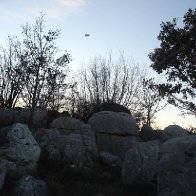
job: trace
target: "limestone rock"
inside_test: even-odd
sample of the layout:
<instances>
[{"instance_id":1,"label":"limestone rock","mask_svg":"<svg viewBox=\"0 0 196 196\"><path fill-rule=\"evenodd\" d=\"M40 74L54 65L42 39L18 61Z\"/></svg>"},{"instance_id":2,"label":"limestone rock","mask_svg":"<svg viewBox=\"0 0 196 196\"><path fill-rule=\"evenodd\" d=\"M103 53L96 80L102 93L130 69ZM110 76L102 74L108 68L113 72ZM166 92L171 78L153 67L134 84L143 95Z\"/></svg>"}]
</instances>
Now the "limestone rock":
<instances>
[{"instance_id":1,"label":"limestone rock","mask_svg":"<svg viewBox=\"0 0 196 196\"><path fill-rule=\"evenodd\" d=\"M46 109L36 108L34 110L30 109L22 109L20 112L20 122L28 125L32 127L39 128L46 127L48 123L48 113Z\"/></svg>"},{"instance_id":2,"label":"limestone rock","mask_svg":"<svg viewBox=\"0 0 196 196\"><path fill-rule=\"evenodd\" d=\"M95 134L92 130L90 125L84 124L81 125L80 134L87 153L88 156L89 154L89 158L95 160L98 158L98 152L96 143Z\"/></svg>"},{"instance_id":3,"label":"limestone rock","mask_svg":"<svg viewBox=\"0 0 196 196\"><path fill-rule=\"evenodd\" d=\"M189 135L191 136L180 137L168 140L162 144L160 151L161 158L159 162L158 171L158 196L185 196L183 195L191 196L195 196L196 190L196 135Z\"/></svg>"},{"instance_id":4,"label":"limestone rock","mask_svg":"<svg viewBox=\"0 0 196 196\"><path fill-rule=\"evenodd\" d=\"M128 150L133 147L136 141L136 137L134 136L130 136L116 135L101 133L96 133L96 138L98 151L108 152L114 155L118 156L122 159L124 159L125 154L127 151Z\"/></svg>"},{"instance_id":5,"label":"limestone rock","mask_svg":"<svg viewBox=\"0 0 196 196\"><path fill-rule=\"evenodd\" d=\"M122 166L122 161L120 157L118 156L112 155L111 153L107 152L100 152L100 156L103 161L108 165L111 167L117 168L121 168Z\"/></svg>"},{"instance_id":6,"label":"limestone rock","mask_svg":"<svg viewBox=\"0 0 196 196\"><path fill-rule=\"evenodd\" d=\"M152 129L153 128L149 126L145 124L144 124L139 133L139 135L142 141L147 141L158 140L156 139L160 140L162 137L162 131L156 131Z\"/></svg>"},{"instance_id":7,"label":"limestone rock","mask_svg":"<svg viewBox=\"0 0 196 196\"><path fill-rule=\"evenodd\" d=\"M12 196L47 196L47 187L46 183L42 180L36 179L34 177L27 175L29 176L24 176L16 182L16 183L13 190Z\"/></svg>"},{"instance_id":8,"label":"limestone rock","mask_svg":"<svg viewBox=\"0 0 196 196\"><path fill-rule=\"evenodd\" d=\"M79 134L71 134L67 135L59 133L59 131L58 130L46 129L41 129L37 135L35 136L42 150L42 154L41 156L43 160L48 161L53 161L60 162L65 164L70 165L74 164L75 166L80 168L84 165L86 156L85 146L84 146L81 135Z\"/></svg>"},{"instance_id":9,"label":"limestone rock","mask_svg":"<svg viewBox=\"0 0 196 196\"><path fill-rule=\"evenodd\" d=\"M18 168L25 171L26 170L33 170L36 168L37 162L38 162L41 150L31 133L27 125L18 123L16 123L7 131L6 138L5 137L6 142L0 147L0 155L3 159L7 160L16 164Z\"/></svg>"},{"instance_id":10,"label":"limestone rock","mask_svg":"<svg viewBox=\"0 0 196 196\"><path fill-rule=\"evenodd\" d=\"M188 134L187 130L186 130L181 127L177 125L170 125L164 129L163 132L162 140L165 141L169 139L175 138L178 137L183 137L188 135Z\"/></svg>"},{"instance_id":11,"label":"limestone rock","mask_svg":"<svg viewBox=\"0 0 196 196\"><path fill-rule=\"evenodd\" d=\"M137 142L134 147L127 151L123 164L122 171L122 175L123 183L125 184L129 184L133 185L134 184L147 184L145 185L151 184L156 180L155 175L156 177L158 162L158 155L159 153L160 143L157 139L153 141L145 142Z\"/></svg>"},{"instance_id":12,"label":"limestone rock","mask_svg":"<svg viewBox=\"0 0 196 196\"><path fill-rule=\"evenodd\" d=\"M118 135L137 135L139 134L135 119L129 114L121 112L101 111L103 112L100 112L93 114L91 118L89 119L88 124L90 124L94 132L99 133L106 133Z\"/></svg>"},{"instance_id":13,"label":"limestone rock","mask_svg":"<svg viewBox=\"0 0 196 196\"><path fill-rule=\"evenodd\" d=\"M62 129L66 131L69 131L80 130L82 124L83 124L80 120L66 116L62 116L64 117L60 117L56 119L51 123L50 127L53 128Z\"/></svg>"},{"instance_id":14,"label":"limestone rock","mask_svg":"<svg viewBox=\"0 0 196 196\"><path fill-rule=\"evenodd\" d=\"M2 108L0 108L0 127L8 126L13 124L17 122L18 122L19 118L18 120L18 112L12 109Z\"/></svg>"}]
</instances>

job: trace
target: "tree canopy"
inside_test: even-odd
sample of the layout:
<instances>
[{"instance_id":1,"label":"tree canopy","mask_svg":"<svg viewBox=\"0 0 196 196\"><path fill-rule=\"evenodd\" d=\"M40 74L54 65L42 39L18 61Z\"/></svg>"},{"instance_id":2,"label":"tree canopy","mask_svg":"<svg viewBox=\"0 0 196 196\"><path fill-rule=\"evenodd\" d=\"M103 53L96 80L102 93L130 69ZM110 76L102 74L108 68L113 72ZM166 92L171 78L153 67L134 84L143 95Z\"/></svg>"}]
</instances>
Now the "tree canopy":
<instances>
[{"instance_id":1,"label":"tree canopy","mask_svg":"<svg viewBox=\"0 0 196 196\"><path fill-rule=\"evenodd\" d=\"M158 40L161 42L159 47L149 54L149 57L153 63L152 62L151 66L158 74L164 73L166 77L167 82L163 83L157 85L160 95L167 97L169 102L182 109L184 109L190 113L196 115L196 106L195 102L196 92L196 10L189 9L187 13L183 16L183 25L181 26L177 25L178 20L175 18L170 22L162 22L161 26L161 30L158 36Z\"/></svg>"},{"instance_id":2,"label":"tree canopy","mask_svg":"<svg viewBox=\"0 0 196 196\"><path fill-rule=\"evenodd\" d=\"M70 84L67 83L66 78L68 70L67 67L71 59L68 52L61 53L56 44L56 40L59 38L60 30L46 30L44 18L44 15L41 14L35 21L34 25L27 24L22 26L22 37L20 41L17 37L9 38L8 47L3 49L0 55L0 101L1 107L14 107L19 98L23 99L22 105L32 108L39 107L43 107L57 110L62 106L65 96L65 91L69 88Z\"/></svg>"}]
</instances>

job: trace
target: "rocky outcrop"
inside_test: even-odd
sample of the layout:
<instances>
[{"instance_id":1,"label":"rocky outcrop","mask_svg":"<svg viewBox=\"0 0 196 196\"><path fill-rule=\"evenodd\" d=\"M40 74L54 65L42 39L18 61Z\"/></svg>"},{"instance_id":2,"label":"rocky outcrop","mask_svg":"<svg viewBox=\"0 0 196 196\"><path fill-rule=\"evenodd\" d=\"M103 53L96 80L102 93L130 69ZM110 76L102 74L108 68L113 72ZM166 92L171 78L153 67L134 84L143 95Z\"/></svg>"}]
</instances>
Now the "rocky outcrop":
<instances>
[{"instance_id":1,"label":"rocky outcrop","mask_svg":"<svg viewBox=\"0 0 196 196\"><path fill-rule=\"evenodd\" d=\"M89 120L88 124L89 123L96 134L96 139L97 145L99 152L103 152L108 153L112 156L118 156L118 160L119 159L123 160L125 155L126 151L131 148L136 141L136 137L139 134L138 129L136 122L130 114L119 112L117 113L109 111L103 111L101 112L95 113Z\"/></svg>"},{"instance_id":2,"label":"rocky outcrop","mask_svg":"<svg viewBox=\"0 0 196 196\"><path fill-rule=\"evenodd\" d=\"M29 175L28 176L24 176L16 182L11 195L14 196L48 196L47 190L47 186L45 182L42 180L36 179L33 177Z\"/></svg>"},{"instance_id":3,"label":"rocky outcrop","mask_svg":"<svg viewBox=\"0 0 196 196\"><path fill-rule=\"evenodd\" d=\"M107 152L100 152L100 157L104 163L105 163L109 166L113 168L121 168L122 166L122 161L120 157L118 156L112 155L111 153Z\"/></svg>"},{"instance_id":4,"label":"rocky outcrop","mask_svg":"<svg viewBox=\"0 0 196 196\"><path fill-rule=\"evenodd\" d=\"M158 196L183 196L185 195L190 196L194 196L196 192L196 135L192 135L190 136L180 137L169 140L162 144L160 151L160 159L158 169Z\"/></svg>"},{"instance_id":5,"label":"rocky outcrop","mask_svg":"<svg viewBox=\"0 0 196 196\"><path fill-rule=\"evenodd\" d=\"M20 120L20 122L28 125L34 128L39 128L46 127L48 123L48 111L46 109L36 108L34 109L22 109L19 114Z\"/></svg>"},{"instance_id":6,"label":"rocky outcrop","mask_svg":"<svg viewBox=\"0 0 196 196\"><path fill-rule=\"evenodd\" d=\"M3 127L11 125L17 122L19 122L19 116L18 112L12 109L0 108L0 127Z\"/></svg>"},{"instance_id":7,"label":"rocky outcrop","mask_svg":"<svg viewBox=\"0 0 196 196\"><path fill-rule=\"evenodd\" d=\"M141 139L141 141L145 141L160 140L162 137L162 132L161 130L157 131L153 130L152 127L148 126L149 125L144 124L139 133L139 135Z\"/></svg>"},{"instance_id":8,"label":"rocky outcrop","mask_svg":"<svg viewBox=\"0 0 196 196\"><path fill-rule=\"evenodd\" d=\"M158 157L159 153L160 143L157 139L153 141L147 142L137 142L134 146L134 147L127 151L123 164L122 171L122 179L124 184L131 184L129 185L138 184L146 184L150 184L154 183L155 180L156 182L156 177L158 162Z\"/></svg>"},{"instance_id":9,"label":"rocky outcrop","mask_svg":"<svg viewBox=\"0 0 196 196\"><path fill-rule=\"evenodd\" d=\"M84 123L79 120L74 118L73 118L65 116L61 117L60 117L56 119L52 122L50 126L51 128L55 128L60 130L64 130L63 131L68 133L70 130L70 133L79 133L80 129L81 129L81 125Z\"/></svg>"},{"instance_id":10,"label":"rocky outcrop","mask_svg":"<svg viewBox=\"0 0 196 196\"><path fill-rule=\"evenodd\" d=\"M104 111L96 113L89 119L88 124L90 124L94 132L99 133L106 133L116 135L134 135L134 136L139 134L135 119L129 114L121 112L117 112L117 113L109 111Z\"/></svg>"},{"instance_id":11,"label":"rocky outcrop","mask_svg":"<svg viewBox=\"0 0 196 196\"><path fill-rule=\"evenodd\" d=\"M37 163L38 162L41 150L29 129L27 125L17 123L13 125L8 129L6 129L8 133L4 133L4 137L6 137L1 141L5 141L0 145L0 156L1 158L6 160L12 164L14 164L9 168L12 169L14 173L15 172L25 173L29 171L33 171L36 169Z\"/></svg>"},{"instance_id":12,"label":"rocky outcrop","mask_svg":"<svg viewBox=\"0 0 196 196\"><path fill-rule=\"evenodd\" d=\"M67 165L74 165L79 168L92 164L93 160L97 159L98 155L96 146L95 135L90 126L76 119L69 117L61 117L54 120L51 124L49 129L42 129L38 130L35 134L36 139L41 147L42 151L42 160L49 161L54 161L66 164Z\"/></svg>"},{"instance_id":13,"label":"rocky outcrop","mask_svg":"<svg viewBox=\"0 0 196 196\"><path fill-rule=\"evenodd\" d=\"M186 130L181 127L177 125L170 125L163 130L162 140L165 141L169 139L180 137L183 137L188 135L188 134L187 130Z\"/></svg>"}]
</instances>

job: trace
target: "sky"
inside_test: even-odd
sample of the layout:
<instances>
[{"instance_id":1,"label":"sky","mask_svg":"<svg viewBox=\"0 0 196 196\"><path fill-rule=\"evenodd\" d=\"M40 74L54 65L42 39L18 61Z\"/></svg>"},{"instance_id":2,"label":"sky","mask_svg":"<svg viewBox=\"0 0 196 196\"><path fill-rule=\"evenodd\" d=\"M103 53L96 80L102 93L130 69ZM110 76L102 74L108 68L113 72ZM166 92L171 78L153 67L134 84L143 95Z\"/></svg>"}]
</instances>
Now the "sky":
<instances>
[{"instance_id":1,"label":"sky","mask_svg":"<svg viewBox=\"0 0 196 196\"><path fill-rule=\"evenodd\" d=\"M72 56L73 60L71 66L77 66L84 61L88 61L89 58L99 54L104 55L110 51L115 56L119 51L123 51L125 55L132 58L136 62L145 67L149 68L151 63L147 55L160 45L156 37L160 31L160 25L162 21L170 21L174 18L179 18L180 25L182 18L189 8L196 9L196 0L0 0L0 44L4 45L8 35L19 35L21 32L21 25L24 25L26 22L33 23L35 18L40 15L40 12L46 13L46 26L52 29L61 29L61 33L58 45L63 50L68 50ZM170 124L178 124L185 127L192 125L196 126L196 121L194 117L189 116L183 117L179 115L180 111L172 106L168 106L167 109L161 112L157 116L157 126L164 127ZM85 37L86 32L91 36Z\"/></svg>"}]
</instances>

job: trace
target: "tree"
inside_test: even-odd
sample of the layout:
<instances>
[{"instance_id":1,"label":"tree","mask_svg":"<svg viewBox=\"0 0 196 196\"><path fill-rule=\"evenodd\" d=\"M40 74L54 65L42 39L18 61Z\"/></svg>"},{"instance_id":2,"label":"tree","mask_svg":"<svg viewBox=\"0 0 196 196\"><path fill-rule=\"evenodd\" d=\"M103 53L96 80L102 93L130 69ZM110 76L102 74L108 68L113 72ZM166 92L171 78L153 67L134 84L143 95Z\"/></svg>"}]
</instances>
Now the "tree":
<instances>
[{"instance_id":1,"label":"tree","mask_svg":"<svg viewBox=\"0 0 196 196\"><path fill-rule=\"evenodd\" d=\"M23 79L24 74L20 62L17 57L17 55L13 46L11 42L11 39L8 39L8 42L7 47L1 48L0 57L0 107L3 107L10 108L15 106L18 100L20 94L24 85L24 77Z\"/></svg>"},{"instance_id":2,"label":"tree","mask_svg":"<svg viewBox=\"0 0 196 196\"><path fill-rule=\"evenodd\" d=\"M140 105L139 103L141 91L142 81L145 75L142 69L137 65L133 63L130 59L126 59L122 53L117 60L113 60L111 54L107 57L101 57L103 56L96 57L90 60L89 64L84 69L79 71L81 76L78 79L78 89L74 89L76 93L73 94L72 99L75 105L74 108L80 108L80 111L74 111L77 113L87 116L86 111L90 112L94 106L98 105L102 103L116 103L124 106L130 109L133 115L137 112ZM81 110L85 107L85 111Z\"/></svg>"},{"instance_id":3,"label":"tree","mask_svg":"<svg viewBox=\"0 0 196 196\"><path fill-rule=\"evenodd\" d=\"M161 96L168 98L169 103L173 104L181 109L188 111L188 113L196 115L196 105L195 101L196 93L196 10L189 9L187 13L184 15L183 24L182 28L177 26L177 19L174 18L172 22L162 22L161 26L161 30L158 36L158 40L161 42L160 47L155 49L154 51L149 54L149 57L153 63L152 63L151 67L159 74L164 73L166 77L167 82L156 85Z\"/></svg>"},{"instance_id":4,"label":"tree","mask_svg":"<svg viewBox=\"0 0 196 196\"><path fill-rule=\"evenodd\" d=\"M45 23L43 14L37 18L34 25L25 24L22 28L22 34L23 38L22 41L12 40L17 56L20 61L21 66L24 73L24 78L25 82L23 90L21 96L27 107L35 108L36 106L43 107L48 107L52 109L59 109L61 102L64 98L65 94L65 90L70 86L65 81L67 74L67 66L71 59L66 50L64 54L59 55L59 51L56 45L56 40L59 36L60 32L59 30L50 30L46 32L45 27Z\"/></svg>"},{"instance_id":5,"label":"tree","mask_svg":"<svg viewBox=\"0 0 196 196\"><path fill-rule=\"evenodd\" d=\"M166 107L167 103L164 103L162 98L156 90L155 85L156 84L154 80L154 79L150 78L152 79L145 79L143 80L143 84L142 88L143 88L141 97L142 97L140 101L141 106L143 115L144 117L143 122L149 126L153 123L153 119L155 118L155 114L162 110L162 109Z\"/></svg>"}]
</instances>

